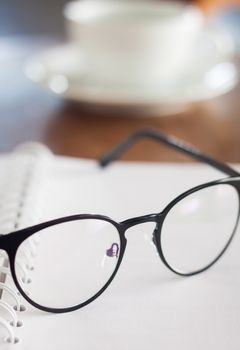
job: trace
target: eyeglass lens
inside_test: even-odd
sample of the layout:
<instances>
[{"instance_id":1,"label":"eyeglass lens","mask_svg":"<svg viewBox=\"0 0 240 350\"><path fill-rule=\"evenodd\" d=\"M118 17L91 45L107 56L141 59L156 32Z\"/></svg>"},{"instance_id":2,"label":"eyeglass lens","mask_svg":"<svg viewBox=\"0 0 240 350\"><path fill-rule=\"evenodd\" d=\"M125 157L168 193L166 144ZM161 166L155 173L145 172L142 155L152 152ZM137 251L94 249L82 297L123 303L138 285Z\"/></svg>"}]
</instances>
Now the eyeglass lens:
<instances>
[{"instance_id":1,"label":"eyeglass lens","mask_svg":"<svg viewBox=\"0 0 240 350\"><path fill-rule=\"evenodd\" d=\"M21 287L35 303L45 307L54 308L66 308L78 305L88 300L101 290L108 281L113 273L118 263L120 247L120 239L118 231L115 226L108 222L103 220L91 219L86 219L66 222L46 228L33 235L22 243L18 249L15 261L15 269L17 278ZM34 256L26 256L26 252L33 243L36 248L36 253L32 252ZM24 271L19 266L24 266L28 277L27 280Z\"/></svg>"},{"instance_id":2,"label":"eyeglass lens","mask_svg":"<svg viewBox=\"0 0 240 350\"><path fill-rule=\"evenodd\" d=\"M181 200L169 211L163 224L161 235L161 243L163 254L168 264L175 270L182 273L191 273L203 269L213 262L227 245L233 233L239 217L239 197L237 191L233 186L226 184L220 184L202 189L191 194Z\"/></svg>"}]
</instances>

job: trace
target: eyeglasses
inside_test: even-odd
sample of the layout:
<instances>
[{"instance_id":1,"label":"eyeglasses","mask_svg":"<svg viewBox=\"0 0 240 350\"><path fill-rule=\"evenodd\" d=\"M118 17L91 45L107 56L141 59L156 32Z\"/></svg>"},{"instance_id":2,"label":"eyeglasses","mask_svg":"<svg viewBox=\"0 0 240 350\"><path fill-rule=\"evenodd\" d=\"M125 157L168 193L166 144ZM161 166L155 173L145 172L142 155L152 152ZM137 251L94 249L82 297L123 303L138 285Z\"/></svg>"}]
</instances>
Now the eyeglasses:
<instances>
[{"instance_id":1,"label":"eyeglasses","mask_svg":"<svg viewBox=\"0 0 240 350\"><path fill-rule=\"evenodd\" d=\"M223 179L202 184L185 192L169 203L163 211L129 219L119 223L106 216L98 215L74 215L46 222L1 236L0 241L0 248L8 254L9 263L13 279L19 291L26 300L34 306L45 311L57 313L73 311L87 305L101 295L113 280L119 268L123 258L127 243L125 235L127 230L134 226L149 222L154 223L154 230L152 234L152 239L162 261L171 271L183 276L189 276L200 273L212 266L225 252L233 238L239 221L240 211L240 174L229 166L212 159L195 148L175 138L163 134L154 130L140 130L129 136L113 149L99 160L100 166L105 167L124 152L123 151L142 138L149 138L175 149L209 165L225 173L227 177ZM26 247L37 247L37 253L34 259L34 268L30 264Z\"/></svg>"}]
</instances>

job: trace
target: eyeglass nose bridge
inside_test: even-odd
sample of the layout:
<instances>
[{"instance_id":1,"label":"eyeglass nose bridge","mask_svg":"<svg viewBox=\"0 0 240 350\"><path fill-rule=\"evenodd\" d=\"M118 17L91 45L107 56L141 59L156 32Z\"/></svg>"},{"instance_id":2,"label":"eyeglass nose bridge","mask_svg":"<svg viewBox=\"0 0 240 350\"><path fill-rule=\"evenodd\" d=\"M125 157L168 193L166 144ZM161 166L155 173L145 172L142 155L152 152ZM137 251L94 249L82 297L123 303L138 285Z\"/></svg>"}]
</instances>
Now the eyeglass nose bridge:
<instances>
[{"instance_id":1,"label":"eyeglass nose bridge","mask_svg":"<svg viewBox=\"0 0 240 350\"><path fill-rule=\"evenodd\" d=\"M160 220L160 214L149 214L147 215L136 217L130 219L124 220L126 221L121 222L121 224L123 227L125 232L130 228L134 227L134 226L150 222L154 222L154 223L158 224Z\"/></svg>"}]
</instances>

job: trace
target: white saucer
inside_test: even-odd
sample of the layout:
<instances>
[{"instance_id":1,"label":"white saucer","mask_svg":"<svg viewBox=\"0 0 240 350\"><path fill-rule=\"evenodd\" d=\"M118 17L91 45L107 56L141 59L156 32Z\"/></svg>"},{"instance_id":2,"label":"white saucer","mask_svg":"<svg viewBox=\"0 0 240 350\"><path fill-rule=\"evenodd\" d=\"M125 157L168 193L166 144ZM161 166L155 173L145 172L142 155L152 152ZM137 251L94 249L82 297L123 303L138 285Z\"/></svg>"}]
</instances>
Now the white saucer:
<instances>
[{"instance_id":1,"label":"white saucer","mask_svg":"<svg viewBox=\"0 0 240 350\"><path fill-rule=\"evenodd\" d=\"M156 85L146 88L144 85L134 89L126 84L125 86L108 85L101 81L96 81L87 70L73 45L69 44L64 44L60 46L49 49L32 58L26 65L25 70L26 75L32 80L40 84L53 93L57 95L61 95L63 99L89 104L93 106L137 108L143 111L151 109L158 111L158 114L163 114L175 112L190 103L197 102L213 98L223 94L232 89L236 84L238 80L238 75L235 66L232 61L233 51L228 36L216 31L213 33L206 30L202 32L201 37L194 51L191 62L187 67L175 81L166 85Z\"/></svg>"}]
</instances>

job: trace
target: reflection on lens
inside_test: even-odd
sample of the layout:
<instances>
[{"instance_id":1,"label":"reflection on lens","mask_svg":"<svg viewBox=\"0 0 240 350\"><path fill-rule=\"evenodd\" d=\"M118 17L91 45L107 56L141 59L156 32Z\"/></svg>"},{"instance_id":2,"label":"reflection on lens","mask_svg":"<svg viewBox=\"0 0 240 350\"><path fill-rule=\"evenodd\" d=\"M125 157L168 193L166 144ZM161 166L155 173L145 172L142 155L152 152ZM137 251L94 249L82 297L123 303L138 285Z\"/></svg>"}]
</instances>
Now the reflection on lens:
<instances>
[{"instance_id":1,"label":"reflection on lens","mask_svg":"<svg viewBox=\"0 0 240 350\"><path fill-rule=\"evenodd\" d=\"M237 224L239 213L239 201L238 194L233 186L226 184L219 184L198 191L186 197L176 204L168 213L163 224L161 236L161 242L163 254L168 264L175 270L182 273L193 273L206 267L214 261L226 246L233 233L236 224Z\"/></svg>"},{"instance_id":2,"label":"reflection on lens","mask_svg":"<svg viewBox=\"0 0 240 350\"><path fill-rule=\"evenodd\" d=\"M66 222L46 228L33 235L22 243L18 249L16 256L15 264L16 276L22 288L28 295L32 301L42 306L52 308L66 308L78 305L88 300L101 290L111 277L117 265L120 251L120 240L118 230L109 221L94 219L85 219ZM35 254L33 251L33 246L35 249Z\"/></svg>"}]
</instances>

